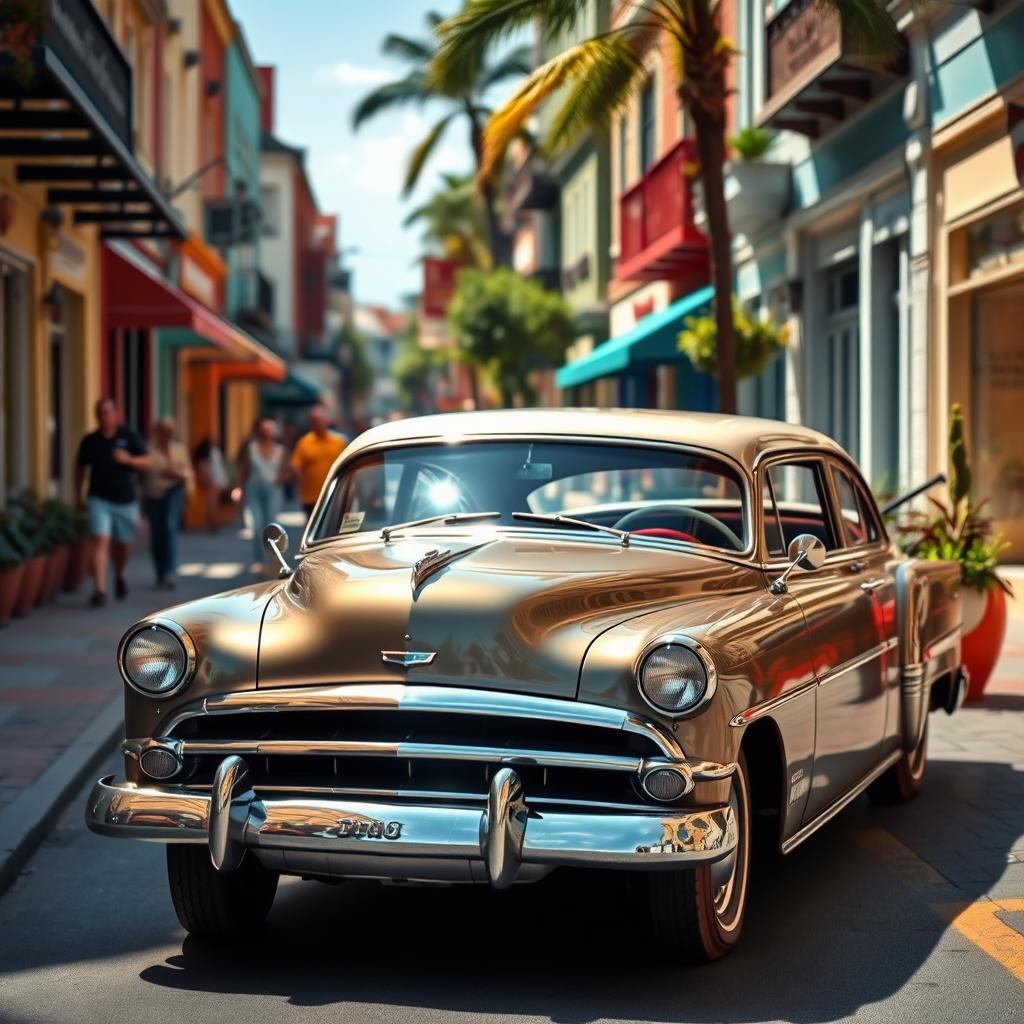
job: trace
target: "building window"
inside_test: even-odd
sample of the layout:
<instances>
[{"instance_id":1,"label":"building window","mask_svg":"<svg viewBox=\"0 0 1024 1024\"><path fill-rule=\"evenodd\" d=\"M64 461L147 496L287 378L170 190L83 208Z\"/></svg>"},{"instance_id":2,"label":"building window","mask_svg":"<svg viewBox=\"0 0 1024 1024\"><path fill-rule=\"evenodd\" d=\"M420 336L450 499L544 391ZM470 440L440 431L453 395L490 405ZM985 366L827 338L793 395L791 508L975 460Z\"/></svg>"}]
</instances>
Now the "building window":
<instances>
[{"instance_id":1,"label":"building window","mask_svg":"<svg viewBox=\"0 0 1024 1024\"><path fill-rule=\"evenodd\" d=\"M641 94L640 101L640 154L641 172L645 173L654 161L656 153L656 121L655 80L653 74L648 80Z\"/></svg>"},{"instance_id":2,"label":"building window","mask_svg":"<svg viewBox=\"0 0 1024 1024\"><path fill-rule=\"evenodd\" d=\"M826 431L856 459L859 452L859 401L860 391L859 368L859 274L856 259L829 270L826 276L825 366L826 373L825 388L828 397Z\"/></svg>"},{"instance_id":3,"label":"building window","mask_svg":"<svg viewBox=\"0 0 1024 1024\"><path fill-rule=\"evenodd\" d=\"M281 199L279 186L263 183L261 187L262 227L262 234L267 237L277 237L280 230L280 209Z\"/></svg>"}]
</instances>

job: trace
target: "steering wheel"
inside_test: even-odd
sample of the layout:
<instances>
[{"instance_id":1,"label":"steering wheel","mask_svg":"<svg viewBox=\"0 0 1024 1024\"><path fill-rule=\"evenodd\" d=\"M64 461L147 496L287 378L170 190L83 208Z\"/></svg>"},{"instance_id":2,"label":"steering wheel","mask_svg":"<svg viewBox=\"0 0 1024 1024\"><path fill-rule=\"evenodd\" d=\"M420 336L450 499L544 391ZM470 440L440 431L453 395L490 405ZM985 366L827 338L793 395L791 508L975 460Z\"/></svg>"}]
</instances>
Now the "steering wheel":
<instances>
[{"instance_id":1,"label":"steering wheel","mask_svg":"<svg viewBox=\"0 0 1024 1024\"><path fill-rule=\"evenodd\" d=\"M727 526L708 513L695 508L676 505L661 504L648 506L631 511L620 518L613 526L618 529L640 532L631 525L647 517L658 514L671 514L704 524L715 530L727 542L723 546L733 550L742 550L743 544L734 532ZM685 539L690 539L694 536L683 531L674 531L684 534Z\"/></svg>"}]
</instances>

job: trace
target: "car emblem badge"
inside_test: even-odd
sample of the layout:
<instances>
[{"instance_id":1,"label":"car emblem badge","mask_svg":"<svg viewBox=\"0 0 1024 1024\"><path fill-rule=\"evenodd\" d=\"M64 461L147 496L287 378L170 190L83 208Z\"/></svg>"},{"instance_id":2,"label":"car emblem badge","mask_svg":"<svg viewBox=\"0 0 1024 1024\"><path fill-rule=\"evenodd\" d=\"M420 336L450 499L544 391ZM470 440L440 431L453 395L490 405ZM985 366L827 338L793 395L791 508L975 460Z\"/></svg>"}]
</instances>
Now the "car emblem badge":
<instances>
[{"instance_id":1,"label":"car emblem badge","mask_svg":"<svg viewBox=\"0 0 1024 1024\"><path fill-rule=\"evenodd\" d=\"M416 666L429 664L436 658L436 652L430 651L381 651L382 661L389 664L395 664L406 668Z\"/></svg>"}]
</instances>

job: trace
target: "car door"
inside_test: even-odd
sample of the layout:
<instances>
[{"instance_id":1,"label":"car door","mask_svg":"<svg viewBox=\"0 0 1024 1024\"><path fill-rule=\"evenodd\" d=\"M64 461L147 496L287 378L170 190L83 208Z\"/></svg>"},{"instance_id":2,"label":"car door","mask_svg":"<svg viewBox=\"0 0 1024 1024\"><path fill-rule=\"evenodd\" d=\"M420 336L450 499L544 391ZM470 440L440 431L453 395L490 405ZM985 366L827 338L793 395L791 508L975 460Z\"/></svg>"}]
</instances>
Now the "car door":
<instances>
[{"instance_id":1,"label":"car door","mask_svg":"<svg viewBox=\"0 0 1024 1024\"><path fill-rule=\"evenodd\" d=\"M805 821L812 819L870 771L878 761L885 730L886 705L872 592L862 587L869 571L862 552L847 545L846 533L836 514L829 466L823 458L780 459L767 465L763 477L766 545L770 576L781 572L788 563L785 553L792 539L803 533L811 533L824 542L828 554L823 565L814 571L791 573L788 588L799 604L805 617L808 647L817 680L815 755L810 791L804 814Z\"/></svg>"}]
</instances>

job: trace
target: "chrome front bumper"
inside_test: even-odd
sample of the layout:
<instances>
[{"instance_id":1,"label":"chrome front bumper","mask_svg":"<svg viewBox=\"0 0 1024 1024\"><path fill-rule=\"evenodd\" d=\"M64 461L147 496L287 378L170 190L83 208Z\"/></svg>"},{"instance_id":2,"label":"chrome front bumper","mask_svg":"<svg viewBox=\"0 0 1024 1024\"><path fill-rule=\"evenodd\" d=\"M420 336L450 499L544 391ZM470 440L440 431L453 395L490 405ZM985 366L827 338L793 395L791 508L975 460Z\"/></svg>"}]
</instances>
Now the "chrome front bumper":
<instances>
[{"instance_id":1,"label":"chrome front bumper","mask_svg":"<svg viewBox=\"0 0 1024 1024\"><path fill-rule=\"evenodd\" d=\"M93 787L85 814L89 828L100 834L155 841L209 843L213 865L220 871L233 870L249 849L267 866L290 874L363 877L406 880L487 882L498 888L539 877L557 865L628 869L677 869L712 863L731 855L737 844L735 812L728 806L689 812L558 812L529 810L518 772L506 766L494 774L484 811L477 806L353 801L347 798L255 796L245 760L233 755L221 761L210 793L136 785L104 778Z\"/></svg>"}]
</instances>

